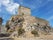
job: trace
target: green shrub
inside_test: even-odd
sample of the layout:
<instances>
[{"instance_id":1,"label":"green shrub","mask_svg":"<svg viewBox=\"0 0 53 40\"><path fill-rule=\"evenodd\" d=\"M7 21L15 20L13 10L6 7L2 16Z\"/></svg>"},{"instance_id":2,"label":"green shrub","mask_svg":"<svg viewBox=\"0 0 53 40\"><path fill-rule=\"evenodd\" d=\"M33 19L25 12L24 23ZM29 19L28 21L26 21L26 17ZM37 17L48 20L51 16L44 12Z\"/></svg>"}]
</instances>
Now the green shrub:
<instances>
[{"instance_id":1,"label":"green shrub","mask_svg":"<svg viewBox=\"0 0 53 40\"><path fill-rule=\"evenodd\" d=\"M23 34L25 31L25 30L21 28L18 30L18 34L19 36Z\"/></svg>"},{"instance_id":2,"label":"green shrub","mask_svg":"<svg viewBox=\"0 0 53 40\"><path fill-rule=\"evenodd\" d=\"M5 26L7 30L7 32L10 28L9 22L8 20Z\"/></svg>"},{"instance_id":3,"label":"green shrub","mask_svg":"<svg viewBox=\"0 0 53 40\"><path fill-rule=\"evenodd\" d=\"M45 25L43 28L44 30L47 29Z\"/></svg>"},{"instance_id":4,"label":"green shrub","mask_svg":"<svg viewBox=\"0 0 53 40\"><path fill-rule=\"evenodd\" d=\"M39 36L37 31L33 30L33 31L30 32L35 36Z\"/></svg>"}]
</instances>

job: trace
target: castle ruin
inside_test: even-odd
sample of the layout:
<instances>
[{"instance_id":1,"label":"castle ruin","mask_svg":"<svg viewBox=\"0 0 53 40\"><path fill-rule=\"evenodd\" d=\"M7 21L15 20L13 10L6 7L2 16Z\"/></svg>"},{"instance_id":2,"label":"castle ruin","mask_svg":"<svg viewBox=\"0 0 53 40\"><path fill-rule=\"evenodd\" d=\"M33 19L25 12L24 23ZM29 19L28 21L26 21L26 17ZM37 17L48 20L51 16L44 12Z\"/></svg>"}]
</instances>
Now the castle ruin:
<instances>
[{"instance_id":1,"label":"castle ruin","mask_svg":"<svg viewBox=\"0 0 53 40\"><path fill-rule=\"evenodd\" d=\"M31 16L31 11L30 8L24 7L24 6L19 6L19 8L18 8L18 14L16 15L11 17L11 19L9 20L9 22L7 23L9 25L9 27L7 27L8 31L7 32L10 33L14 31L14 33L11 36L15 34L19 35L17 33L18 33L17 30L19 30L21 28L25 30L25 36L26 36L30 34L30 36L34 36L31 34L31 31L35 30L42 34L44 33L48 34L50 31L51 28L50 28L50 26L48 21L44 19L38 18L38 17ZM29 34L28 33L29 32ZM9 29L8 28L9 28Z\"/></svg>"},{"instance_id":2,"label":"castle ruin","mask_svg":"<svg viewBox=\"0 0 53 40\"><path fill-rule=\"evenodd\" d=\"M12 16L10 20L9 19L5 26L6 30L6 33L10 33L10 37L14 36L18 36L16 37L21 36L19 35L22 34L22 36L29 37L34 37L33 33L32 32L34 29L36 33L37 31L37 35L40 34L49 34L51 29L48 21L44 19L32 16L31 13L31 12L30 8L25 7L23 6L19 6L18 10L18 14L14 16ZM0 24L2 24L2 21L0 19ZM21 33L18 33L20 32L18 31L21 31ZM21 29L22 30L20 30L20 29Z\"/></svg>"}]
</instances>

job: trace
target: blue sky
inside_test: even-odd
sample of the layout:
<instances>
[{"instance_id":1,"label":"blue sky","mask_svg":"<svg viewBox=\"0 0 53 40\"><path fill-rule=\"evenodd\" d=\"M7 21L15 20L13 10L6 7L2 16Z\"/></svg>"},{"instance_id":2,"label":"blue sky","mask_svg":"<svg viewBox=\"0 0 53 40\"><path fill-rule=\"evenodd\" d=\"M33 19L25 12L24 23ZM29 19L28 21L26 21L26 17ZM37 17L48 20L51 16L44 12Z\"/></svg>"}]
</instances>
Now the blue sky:
<instances>
[{"instance_id":1,"label":"blue sky","mask_svg":"<svg viewBox=\"0 0 53 40\"><path fill-rule=\"evenodd\" d=\"M32 17L33 16L35 16L48 20L51 26L53 26L53 0L0 0L0 17L4 18L3 19L3 24L5 24L7 20L9 20L12 15L16 15L17 14L19 5L25 6L30 8L31 10Z\"/></svg>"}]
</instances>

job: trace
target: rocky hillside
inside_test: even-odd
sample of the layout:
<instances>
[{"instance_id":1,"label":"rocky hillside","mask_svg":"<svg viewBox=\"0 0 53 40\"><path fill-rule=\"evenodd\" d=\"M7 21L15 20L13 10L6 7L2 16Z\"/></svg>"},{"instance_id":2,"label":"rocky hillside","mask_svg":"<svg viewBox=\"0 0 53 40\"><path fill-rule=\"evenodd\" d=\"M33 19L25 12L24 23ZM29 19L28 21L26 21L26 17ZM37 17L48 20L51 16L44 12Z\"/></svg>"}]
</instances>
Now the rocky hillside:
<instances>
[{"instance_id":1,"label":"rocky hillside","mask_svg":"<svg viewBox=\"0 0 53 40\"><path fill-rule=\"evenodd\" d=\"M6 27L8 33L11 33L11 36L14 36L21 37L19 36L24 37L38 37L42 35L51 35L51 27L48 25L44 25L46 24L40 25L38 22L37 24L38 20L36 17L30 16L19 15L15 15L17 16L14 16L7 22ZM40 19L38 19L43 21L39 23L41 23L45 22L44 20ZM46 23L50 24L48 22L46 22Z\"/></svg>"}]
</instances>

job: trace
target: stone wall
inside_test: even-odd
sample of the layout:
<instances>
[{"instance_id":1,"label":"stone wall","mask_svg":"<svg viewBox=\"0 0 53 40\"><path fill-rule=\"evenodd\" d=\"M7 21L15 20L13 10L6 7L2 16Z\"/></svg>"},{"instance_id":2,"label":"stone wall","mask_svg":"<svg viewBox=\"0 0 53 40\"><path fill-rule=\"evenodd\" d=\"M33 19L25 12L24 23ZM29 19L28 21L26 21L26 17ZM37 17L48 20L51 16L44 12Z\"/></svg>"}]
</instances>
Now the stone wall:
<instances>
[{"instance_id":1,"label":"stone wall","mask_svg":"<svg viewBox=\"0 0 53 40\"><path fill-rule=\"evenodd\" d=\"M49 25L49 22L44 19L38 18L39 17L28 16L31 15L31 11L30 8L25 7L23 6L19 6L18 13L18 15L24 15L24 17L26 20L27 21L31 23L35 23L34 22L41 25ZM30 19L29 20L29 18L30 18Z\"/></svg>"}]
</instances>

